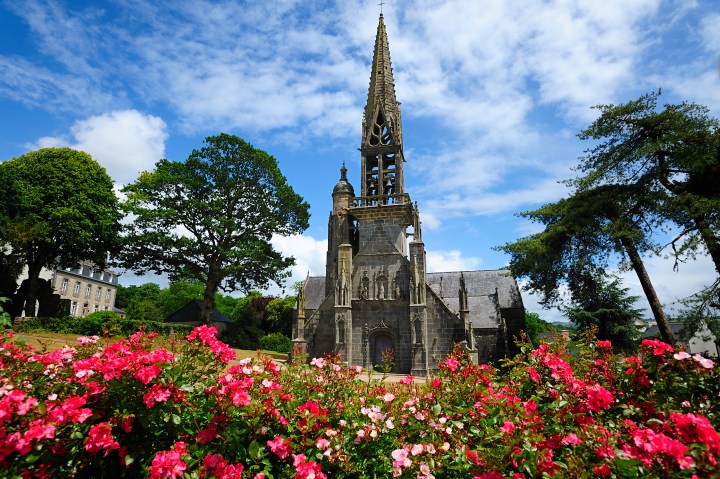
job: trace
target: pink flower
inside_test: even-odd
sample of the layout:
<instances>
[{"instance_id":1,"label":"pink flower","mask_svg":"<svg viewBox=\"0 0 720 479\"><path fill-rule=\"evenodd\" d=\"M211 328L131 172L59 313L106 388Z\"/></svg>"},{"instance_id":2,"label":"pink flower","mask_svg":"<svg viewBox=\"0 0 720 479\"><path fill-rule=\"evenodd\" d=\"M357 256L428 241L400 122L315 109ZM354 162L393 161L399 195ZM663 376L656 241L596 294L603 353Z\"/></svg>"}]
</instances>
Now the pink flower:
<instances>
[{"instance_id":1,"label":"pink flower","mask_svg":"<svg viewBox=\"0 0 720 479\"><path fill-rule=\"evenodd\" d=\"M395 395L391 393L386 393L383 398L384 401L386 402L390 402L394 400L395 399Z\"/></svg>"},{"instance_id":2,"label":"pink flower","mask_svg":"<svg viewBox=\"0 0 720 479\"><path fill-rule=\"evenodd\" d=\"M489 471L491 472L486 472L478 476L473 476L473 479L504 479L504 475L496 471Z\"/></svg>"},{"instance_id":3,"label":"pink flower","mask_svg":"<svg viewBox=\"0 0 720 479\"><path fill-rule=\"evenodd\" d=\"M220 341L216 338L217 330L214 326L203 325L195 328L186 338L190 341L200 338L200 342L205 345L209 346L212 351L220 361L227 363L236 358L236 352L226 344Z\"/></svg>"},{"instance_id":4,"label":"pink flower","mask_svg":"<svg viewBox=\"0 0 720 479\"><path fill-rule=\"evenodd\" d=\"M280 459L284 459L288 457L292 451L289 440L278 436L275 439L267 441L267 445L273 453L275 453Z\"/></svg>"},{"instance_id":5,"label":"pink flower","mask_svg":"<svg viewBox=\"0 0 720 479\"><path fill-rule=\"evenodd\" d=\"M306 461L306 456L302 454L297 455L293 454L293 465L296 469L295 479L326 479L327 477L322 471L320 465L314 461Z\"/></svg>"},{"instance_id":6,"label":"pink flower","mask_svg":"<svg viewBox=\"0 0 720 479\"><path fill-rule=\"evenodd\" d=\"M414 444L411 449L411 455L416 456L420 454L424 451L424 446L421 444Z\"/></svg>"},{"instance_id":7,"label":"pink flower","mask_svg":"<svg viewBox=\"0 0 720 479\"><path fill-rule=\"evenodd\" d=\"M527 371L528 375L530 376L531 380L537 383L540 382L541 378L537 371L533 368L528 366Z\"/></svg>"},{"instance_id":8,"label":"pink flower","mask_svg":"<svg viewBox=\"0 0 720 479\"><path fill-rule=\"evenodd\" d=\"M407 375L406 377L402 378L399 380L398 381L399 384L412 384L415 377L411 375Z\"/></svg>"},{"instance_id":9,"label":"pink flower","mask_svg":"<svg viewBox=\"0 0 720 479\"><path fill-rule=\"evenodd\" d=\"M613 403L614 399L612 393L602 386L596 383L595 385L587 389L587 406L590 411L594 411L596 412L602 409L607 409Z\"/></svg>"},{"instance_id":10,"label":"pink flower","mask_svg":"<svg viewBox=\"0 0 720 479\"><path fill-rule=\"evenodd\" d=\"M103 450L105 450L105 457L113 449L119 449L120 446L118 442L114 440L111 434L112 426L107 422L102 422L91 427L88 434L88 438L85 444L85 450L93 454Z\"/></svg>"},{"instance_id":11,"label":"pink flower","mask_svg":"<svg viewBox=\"0 0 720 479\"><path fill-rule=\"evenodd\" d=\"M564 445L577 445L582 443L582 442L574 433L570 433L562 439L561 443Z\"/></svg>"},{"instance_id":12,"label":"pink flower","mask_svg":"<svg viewBox=\"0 0 720 479\"><path fill-rule=\"evenodd\" d=\"M186 455L185 442L179 442L174 445L172 451L161 451L156 454L149 469L150 473L150 479L173 478L182 476L184 471L187 467L185 463L182 459L182 456Z\"/></svg>"},{"instance_id":13,"label":"pink flower","mask_svg":"<svg viewBox=\"0 0 720 479\"><path fill-rule=\"evenodd\" d=\"M708 369L712 369L714 365L713 361L707 358L705 358L699 354L694 354L693 359L699 363L702 367Z\"/></svg>"},{"instance_id":14,"label":"pink flower","mask_svg":"<svg viewBox=\"0 0 720 479\"><path fill-rule=\"evenodd\" d=\"M503 433L508 433L514 430L515 426L513 422L506 420L504 423L504 425L500 427L500 431Z\"/></svg>"},{"instance_id":15,"label":"pink flower","mask_svg":"<svg viewBox=\"0 0 720 479\"><path fill-rule=\"evenodd\" d=\"M95 335L89 337L85 336L82 336L77 338L77 342L83 345L91 344L95 344L99 339L99 337Z\"/></svg>"},{"instance_id":16,"label":"pink flower","mask_svg":"<svg viewBox=\"0 0 720 479\"><path fill-rule=\"evenodd\" d=\"M658 356L663 356L665 352L673 353L673 348L668 344L656 339L644 339L641 344L646 347L653 348L653 355Z\"/></svg>"},{"instance_id":17,"label":"pink flower","mask_svg":"<svg viewBox=\"0 0 720 479\"><path fill-rule=\"evenodd\" d=\"M597 341L597 346L600 348L610 349L612 346L611 342L607 340L601 340Z\"/></svg>"},{"instance_id":18,"label":"pink flower","mask_svg":"<svg viewBox=\"0 0 720 479\"><path fill-rule=\"evenodd\" d=\"M606 477L611 475L611 471L610 467L606 464L602 464L602 465L594 467L594 474L601 477Z\"/></svg>"},{"instance_id":19,"label":"pink flower","mask_svg":"<svg viewBox=\"0 0 720 479\"><path fill-rule=\"evenodd\" d=\"M147 407L150 408L154 406L156 402L166 402L171 395L171 390L162 386L159 384L154 384L151 388L143 397L144 402Z\"/></svg>"},{"instance_id":20,"label":"pink flower","mask_svg":"<svg viewBox=\"0 0 720 479\"><path fill-rule=\"evenodd\" d=\"M323 358L315 358L311 360L310 364L319 368L323 368L325 366L325 362Z\"/></svg>"},{"instance_id":21,"label":"pink flower","mask_svg":"<svg viewBox=\"0 0 720 479\"><path fill-rule=\"evenodd\" d=\"M449 357L445 360L444 365L449 371L454 372L458 369L459 363L456 359L452 357Z\"/></svg>"},{"instance_id":22,"label":"pink flower","mask_svg":"<svg viewBox=\"0 0 720 479\"><path fill-rule=\"evenodd\" d=\"M674 354L673 357L677 360L683 360L691 357L691 355L684 351L680 351L680 352Z\"/></svg>"},{"instance_id":23,"label":"pink flower","mask_svg":"<svg viewBox=\"0 0 720 479\"><path fill-rule=\"evenodd\" d=\"M141 367L134 372L134 377L139 380L146 385L150 383L154 379L158 377L162 370L156 365L154 364L150 366L145 366Z\"/></svg>"}]
</instances>

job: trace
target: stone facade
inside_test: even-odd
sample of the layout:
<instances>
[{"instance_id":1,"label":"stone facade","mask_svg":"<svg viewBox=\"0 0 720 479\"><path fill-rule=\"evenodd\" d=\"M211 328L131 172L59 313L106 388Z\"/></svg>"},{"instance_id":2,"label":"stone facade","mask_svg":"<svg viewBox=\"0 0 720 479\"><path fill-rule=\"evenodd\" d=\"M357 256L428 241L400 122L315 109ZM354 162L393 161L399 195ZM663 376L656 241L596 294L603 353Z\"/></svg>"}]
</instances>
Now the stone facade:
<instances>
[{"instance_id":1,"label":"stone facade","mask_svg":"<svg viewBox=\"0 0 720 479\"><path fill-rule=\"evenodd\" d=\"M55 293L60 295L61 300L69 300L71 316L83 317L93 312L102 311L114 311L115 299L118 281L118 276L112 271L95 269L92 264L84 263L77 268L69 269L59 269L55 270L51 280L52 286Z\"/></svg>"},{"instance_id":2,"label":"stone facade","mask_svg":"<svg viewBox=\"0 0 720 479\"><path fill-rule=\"evenodd\" d=\"M84 317L91 313L99 311L113 311L124 317L125 313L115 308L115 300L118 282L118 275L110 270L99 270L92 263L84 262L76 268L42 269L39 277L40 281L36 307L36 316L56 316L66 314L78 317ZM13 298L13 303L18 303L12 311L13 316L25 316L25 310L24 305L20 304L20 298L24 298L24 290L27 286L27 266L18 277L18 288Z\"/></svg>"},{"instance_id":3,"label":"stone facade","mask_svg":"<svg viewBox=\"0 0 720 479\"><path fill-rule=\"evenodd\" d=\"M512 351L512 335L524 329L524 310L516 281L505 271L483 271L427 273L426 254L421 231L420 210L404 190L404 161L400 105L396 100L387 35L381 14L377 31L368 98L362 123L360 190L357 195L347 178L347 170L343 164L340 179L332 192L333 206L328 225L328 247L325 277L307 277L299 295L294 332L294 353L307 352L312 358L328 353L338 353L346 363L370 368L378 366L390 350L394 356L393 372L426 375L437 368L437 363L452 350L455 343L465 343L473 358L482 362L492 361Z\"/></svg>"}]
</instances>

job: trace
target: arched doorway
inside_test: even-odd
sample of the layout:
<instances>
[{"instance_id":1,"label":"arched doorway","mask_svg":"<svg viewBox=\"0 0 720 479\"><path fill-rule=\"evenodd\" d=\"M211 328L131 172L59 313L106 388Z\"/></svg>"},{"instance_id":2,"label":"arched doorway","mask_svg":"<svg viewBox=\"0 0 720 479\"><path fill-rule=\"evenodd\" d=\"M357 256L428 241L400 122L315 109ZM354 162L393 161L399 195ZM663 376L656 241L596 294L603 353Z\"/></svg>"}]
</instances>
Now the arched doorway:
<instances>
[{"instance_id":1,"label":"arched doorway","mask_svg":"<svg viewBox=\"0 0 720 479\"><path fill-rule=\"evenodd\" d=\"M382 366L383 360L383 353L394 353L393 341L392 337L388 334L380 334L375 336L374 343L374 358L373 365L378 367L378 365Z\"/></svg>"}]
</instances>

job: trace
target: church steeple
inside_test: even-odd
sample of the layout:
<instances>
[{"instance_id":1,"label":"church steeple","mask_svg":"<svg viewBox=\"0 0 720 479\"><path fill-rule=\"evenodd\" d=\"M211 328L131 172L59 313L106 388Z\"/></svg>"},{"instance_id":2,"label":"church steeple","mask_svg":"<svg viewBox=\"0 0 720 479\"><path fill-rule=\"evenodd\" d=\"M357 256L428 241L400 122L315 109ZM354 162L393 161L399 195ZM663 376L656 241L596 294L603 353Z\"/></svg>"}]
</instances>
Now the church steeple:
<instances>
[{"instance_id":1,"label":"church steeple","mask_svg":"<svg viewBox=\"0 0 720 479\"><path fill-rule=\"evenodd\" d=\"M361 147L362 161L361 196L366 197L377 197L368 201L373 205L381 205L393 203L404 193L403 174L402 131L400 105L396 98L389 46L384 20L381 13L377 30L367 102L363 117L363 127Z\"/></svg>"}]
</instances>

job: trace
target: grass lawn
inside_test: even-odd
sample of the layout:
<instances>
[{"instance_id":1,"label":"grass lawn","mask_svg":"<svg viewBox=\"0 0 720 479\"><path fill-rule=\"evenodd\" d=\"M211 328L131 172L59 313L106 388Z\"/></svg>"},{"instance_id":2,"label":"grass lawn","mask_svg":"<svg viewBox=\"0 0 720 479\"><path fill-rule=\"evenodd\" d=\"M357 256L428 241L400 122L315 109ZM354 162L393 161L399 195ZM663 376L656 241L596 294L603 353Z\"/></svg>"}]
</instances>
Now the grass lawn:
<instances>
[{"instance_id":1,"label":"grass lawn","mask_svg":"<svg viewBox=\"0 0 720 479\"><path fill-rule=\"evenodd\" d=\"M76 338L79 336L75 334L45 333L39 332L37 333L15 333L16 340L35 347L40 352L60 349L67 345L73 346L77 344ZM286 360L288 356L284 353L263 350L255 351L236 349L237 359L241 359L250 357L254 358L259 354L263 357L269 357L279 360ZM113 338L100 338L97 344L101 346L105 346L120 339L118 336ZM164 340L160 340L157 344L158 347L164 347L169 349L168 341Z\"/></svg>"}]
</instances>

